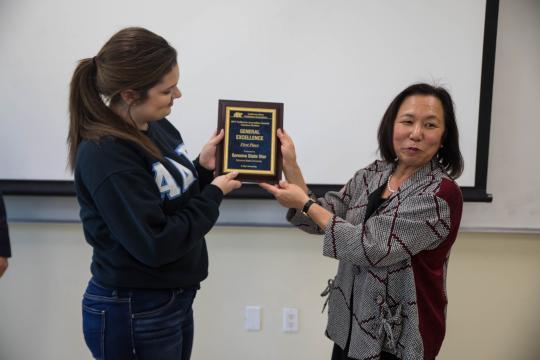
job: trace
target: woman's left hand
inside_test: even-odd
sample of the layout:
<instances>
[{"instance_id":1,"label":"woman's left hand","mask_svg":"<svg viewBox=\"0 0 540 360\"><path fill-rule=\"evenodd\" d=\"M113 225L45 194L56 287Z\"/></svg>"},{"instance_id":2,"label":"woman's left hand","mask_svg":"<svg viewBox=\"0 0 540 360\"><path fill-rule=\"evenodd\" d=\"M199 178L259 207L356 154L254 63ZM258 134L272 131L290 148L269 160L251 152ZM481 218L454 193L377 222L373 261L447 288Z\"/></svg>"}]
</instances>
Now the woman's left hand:
<instances>
[{"instance_id":1,"label":"woman's left hand","mask_svg":"<svg viewBox=\"0 0 540 360\"><path fill-rule=\"evenodd\" d=\"M216 165L216 148L219 143L223 140L224 134L224 130L222 129L218 132L214 133L207 143L203 147L199 156L199 164L206 169L213 171Z\"/></svg>"},{"instance_id":2,"label":"woman's left hand","mask_svg":"<svg viewBox=\"0 0 540 360\"><path fill-rule=\"evenodd\" d=\"M281 145L281 149L283 164L284 169L287 169L291 167L297 167L297 160L295 148L293 140L285 130L281 129L277 129L277 137L279 138Z\"/></svg>"},{"instance_id":3,"label":"woman's left hand","mask_svg":"<svg viewBox=\"0 0 540 360\"><path fill-rule=\"evenodd\" d=\"M279 182L279 185L272 185L265 183L261 183L258 185L270 193L271 193L282 206L289 208L302 209L304 205L309 199L308 195L298 186L283 180Z\"/></svg>"}]
</instances>

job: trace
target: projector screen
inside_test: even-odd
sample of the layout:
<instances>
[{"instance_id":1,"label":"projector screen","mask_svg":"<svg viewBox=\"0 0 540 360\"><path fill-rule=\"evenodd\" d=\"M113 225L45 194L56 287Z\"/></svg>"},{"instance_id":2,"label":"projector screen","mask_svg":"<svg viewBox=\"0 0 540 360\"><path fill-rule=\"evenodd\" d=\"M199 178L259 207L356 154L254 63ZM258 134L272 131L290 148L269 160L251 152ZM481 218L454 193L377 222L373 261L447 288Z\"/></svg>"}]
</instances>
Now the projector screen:
<instances>
[{"instance_id":1,"label":"projector screen","mask_svg":"<svg viewBox=\"0 0 540 360\"><path fill-rule=\"evenodd\" d=\"M54 0L43 2L22 0L1 3L0 9L0 66L2 73L0 88L2 130L0 134L0 184L6 193L72 193L72 175L67 167L68 89L70 79L78 60L94 56L113 33L127 26L143 26L163 36L178 50L182 99L177 100L169 119L181 132L193 159L217 126L218 99L276 102L284 103L284 127L295 140L299 161L307 182L322 189L343 184L360 168L378 158L376 136L378 124L388 104L405 87L416 82L426 82L447 87L454 100L466 170L458 182L464 189L476 192L477 200L485 195L486 175L495 33L486 35L490 5L484 0L437 1L411 0L406 2L384 1L261 0L197 1L92 1Z\"/></svg>"}]
</instances>

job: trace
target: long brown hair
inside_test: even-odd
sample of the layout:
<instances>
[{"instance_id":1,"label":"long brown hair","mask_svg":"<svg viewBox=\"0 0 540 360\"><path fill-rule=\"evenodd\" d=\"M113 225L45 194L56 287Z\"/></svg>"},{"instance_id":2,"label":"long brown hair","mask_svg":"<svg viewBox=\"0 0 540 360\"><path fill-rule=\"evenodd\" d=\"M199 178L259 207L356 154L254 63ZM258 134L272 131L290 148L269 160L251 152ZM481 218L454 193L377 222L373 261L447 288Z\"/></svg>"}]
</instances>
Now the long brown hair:
<instances>
[{"instance_id":1,"label":"long brown hair","mask_svg":"<svg viewBox=\"0 0 540 360\"><path fill-rule=\"evenodd\" d=\"M69 109L70 117L69 133L67 139L69 151L69 165L72 170L76 167L76 156L78 147L83 139L96 141L105 136L112 136L133 142L155 157L161 159L161 152L137 127L133 120L127 121L111 110L110 105L122 102L120 92L129 89L136 91L138 95L138 102L146 99L148 90L157 84L177 63L177 54L175 49L162 37L143 28L131 27L119 31L110 38L95 57L81 60L75 70L70 85Z\"/></svg>"}]
</instances>

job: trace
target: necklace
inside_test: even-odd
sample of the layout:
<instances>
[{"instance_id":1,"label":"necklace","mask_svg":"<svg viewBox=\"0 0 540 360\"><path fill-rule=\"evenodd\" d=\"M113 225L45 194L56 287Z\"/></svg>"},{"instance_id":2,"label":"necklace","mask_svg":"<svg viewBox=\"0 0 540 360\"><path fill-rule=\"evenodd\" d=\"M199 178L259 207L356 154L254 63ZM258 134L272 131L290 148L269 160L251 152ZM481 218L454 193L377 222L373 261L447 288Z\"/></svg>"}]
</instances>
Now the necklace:
<instances>
[{"instance_id":1,"label":"necklace","mask_svg":"<svg viewBox=\"0 0 540 360\"><path fill-rule=\"evenodd\" d=\"M387 181L387 188L389 191L389 192L393 194L393 192L394 194L396 190L391 188L390 183L390 181L392 177L392 175L390 175Z\"/></svg>"}]
</instances>

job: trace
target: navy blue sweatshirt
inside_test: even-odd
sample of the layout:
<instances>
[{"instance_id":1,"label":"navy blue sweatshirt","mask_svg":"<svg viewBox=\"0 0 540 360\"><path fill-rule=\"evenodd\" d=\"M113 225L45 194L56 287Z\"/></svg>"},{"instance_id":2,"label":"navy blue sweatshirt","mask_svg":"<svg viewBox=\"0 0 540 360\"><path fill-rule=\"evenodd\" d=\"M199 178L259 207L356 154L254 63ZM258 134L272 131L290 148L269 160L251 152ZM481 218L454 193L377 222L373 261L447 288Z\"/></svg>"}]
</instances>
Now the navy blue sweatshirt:
<instances>
[{"instance_id":1,"label":"navy blue sweatshirt","mask_svg":"<svg viewBox=\"0 0 540 360\"><path fill-rule=\"evenodd\" d=\"M75 175L76 192L80 207L80 214L86 240L93 248L91 272L99 282L112 287L152 288L156 289L197 286L208 275L208 256L204 237L218 219L218 209L223 197L222 191L211 183L214 175L196 162L189 161L179 132L165 119L151 123L145 133L162 152L165 160L159 161L134 143L113 137L102 138L99 142L84 140L80 145L77 152Z\"/></svg>"},{"instance_id":2,"label":"navy blue sweatshirt","mask_svg":"<svg viewBox=\"0 0 540 360\"><path fill-rule=\"evenodd\" d=\"M11 251L7 223L7 219L4 202L3 201L2 195L0 192L0 257L11 257Z\"/></svg>"}]
</instances>

